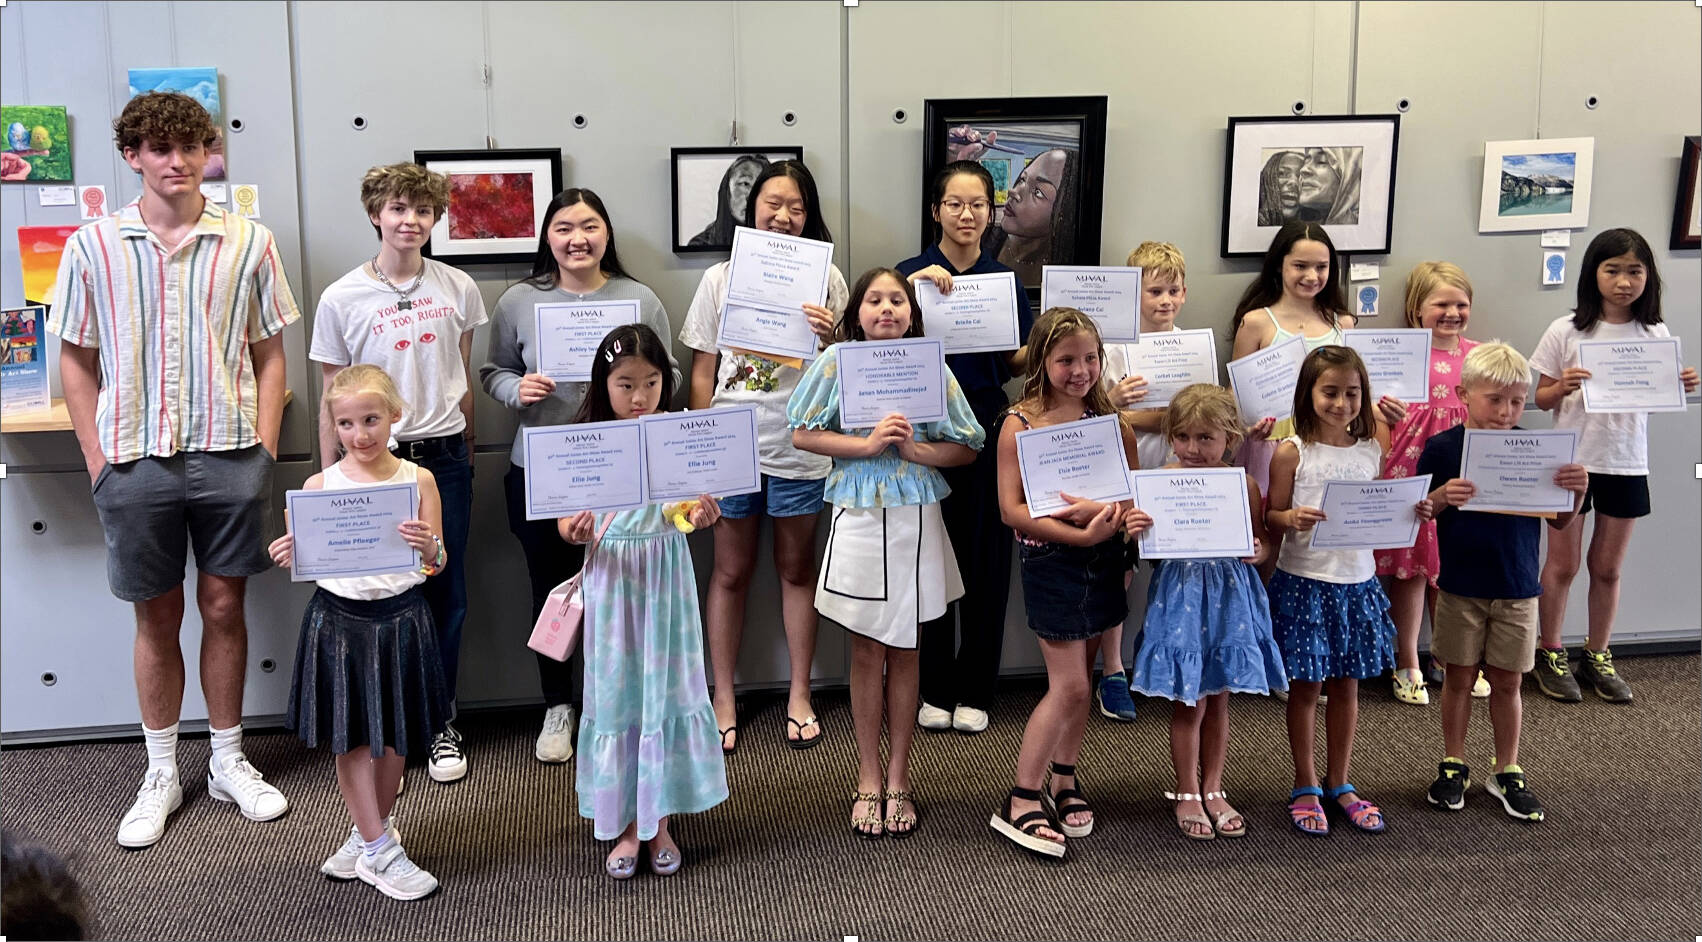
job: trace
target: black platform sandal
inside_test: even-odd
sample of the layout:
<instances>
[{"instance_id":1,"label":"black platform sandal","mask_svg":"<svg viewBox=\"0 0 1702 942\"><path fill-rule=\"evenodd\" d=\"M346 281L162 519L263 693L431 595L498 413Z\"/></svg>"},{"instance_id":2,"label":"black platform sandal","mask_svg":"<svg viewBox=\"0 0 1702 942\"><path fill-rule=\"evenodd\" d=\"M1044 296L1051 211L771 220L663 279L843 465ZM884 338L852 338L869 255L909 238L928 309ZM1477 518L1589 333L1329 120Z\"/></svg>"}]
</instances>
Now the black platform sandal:
<instances>
[{"instance_id":1,"label":"black platform sandal","mask_svg":"<svg viewBox=\"0 0 1702 942\"><path fill-rule=\"evenodd\" d=\"M1051 818L1043 811L1029 811L1013 821L1011 817L1013 800L1042 801L1042 793L1034 789L1015 787L1010 790L1001 812L996 812L990 819L990 826L997 832L1029 851L1046 856L1061 858L1065 855L1066 846L1064 841L1045 838L1039 835L1040 828L1053 828Z\"/></svg>"},{"instance_id":2,"label":"black platform sandal","mask_svg":"<svg viewBox=\"0 0 1702 942\"><path fill-rule=\"evenodd\" d=\"M1041 800L1044 808L1057 822L1058 828L1069 838L1084 838L1092 833L1094 825L1092 819L1086 825L1070 825L1065 819L1066 815L1081 812L1093 813L1093 809L1079 788L1079 778L1073 786L1053 794L1048 787L1043 791ZM1054 776L1067 776L1075 779L1077 768L1073 765L1062 765L1052 762L1050 773Z\"/></svg>"}]
</instances>

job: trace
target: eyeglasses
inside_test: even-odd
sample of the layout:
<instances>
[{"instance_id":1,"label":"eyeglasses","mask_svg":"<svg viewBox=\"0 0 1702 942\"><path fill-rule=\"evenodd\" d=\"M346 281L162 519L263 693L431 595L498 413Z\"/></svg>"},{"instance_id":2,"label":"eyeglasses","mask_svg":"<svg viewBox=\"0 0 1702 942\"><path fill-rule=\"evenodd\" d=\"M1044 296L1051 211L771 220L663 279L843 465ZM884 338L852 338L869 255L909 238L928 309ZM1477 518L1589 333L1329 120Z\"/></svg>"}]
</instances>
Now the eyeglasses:
<instances>
[{"instance_id":1,"label":"eyeglasses","mask_svg":"<svg viewBox=\"0 0 1702 942\"><path fill-rule=\"evenodd\" d=\"M981 199L966 203L953 197L942 201L939 205L942 211L951 216L960 216L965 208L971 209L975 215L985 215L991 210L991 203L985 199Z\"/></svg>"}]
</instances>

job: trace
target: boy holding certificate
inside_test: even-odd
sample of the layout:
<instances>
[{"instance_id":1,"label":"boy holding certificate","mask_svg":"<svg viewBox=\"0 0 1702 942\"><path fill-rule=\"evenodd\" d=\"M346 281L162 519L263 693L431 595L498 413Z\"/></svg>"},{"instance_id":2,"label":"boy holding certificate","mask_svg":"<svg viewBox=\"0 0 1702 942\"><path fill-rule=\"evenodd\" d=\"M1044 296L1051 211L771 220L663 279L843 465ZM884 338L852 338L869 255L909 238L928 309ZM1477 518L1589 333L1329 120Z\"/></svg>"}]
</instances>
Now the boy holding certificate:
<instances>
[{"instance_id":1,"label":"boy holding certificate","mask_svg":"<svg viewBox=\"0 0 1702 942\"><path fill-rule=\"evenodd\" d=\"M1535 517L1471 511L1468 503L1477 491L1472 482L1460 478L1466 429L1513 429L1524 408L1530 367L1524 357L1505 343L1486 343L1473 348L1464 359L1458 393L1467 410L1466 423L1431 437L1420 457L1416 471L1440 483L1421 506L1421 514L1440 508L1435 514L1440 563L1431 648L1432 657L1446 664L1441 713L1446 754L1426 800L1445 811L1463 809L1471 772L1463 759L1467 726L1472 708L1471 691L1481 661L1491 689L1490 706L1496 765L1485 789L1498 798L1510 817L1541 822L1544 808L1527 787L1518 760L1521 713L1520 686L1523 674L1534 667L1538 627L1540 525ZM1554 483L1581 496L1589 480L1583 465L1572 463L1559 468ZM1556 530L1565 527L1575 514L1567 511L1548 521Z\"/></svg>"}]
</instances>

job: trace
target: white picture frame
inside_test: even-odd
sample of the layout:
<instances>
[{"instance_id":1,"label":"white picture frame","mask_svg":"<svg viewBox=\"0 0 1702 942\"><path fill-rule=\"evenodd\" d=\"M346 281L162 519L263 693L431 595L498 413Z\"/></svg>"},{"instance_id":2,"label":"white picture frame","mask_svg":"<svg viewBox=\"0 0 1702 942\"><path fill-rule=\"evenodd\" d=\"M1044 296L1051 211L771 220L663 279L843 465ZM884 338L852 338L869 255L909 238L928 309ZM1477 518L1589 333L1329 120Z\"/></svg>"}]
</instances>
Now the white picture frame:
<instances>
[{"instance_id":1,"label":"white picture frame","mask_svg":"<svg viewBox=\"0 0 1702 942\"><path fill-rule=\"evenodd\" d=\"M1593 169L1594 137L1525 140L1486 141L1480 205L1479 232L1517 232L1588 227ZM1503 175L1513 179L1516 188L1503 187ZM1560 182L1571 184L1568 190Z\"/></svg>"},{"instance_id":2,"label":"white picture frame","mask_svg":"<svg viewBox=\"0 0 1702 942\"><path fill-rule=\"evenodd\" d=\"M1284 222L1314 221L1324 226L1339 253L1386 253L1390 251L1400 115L1390 115L1230 117L1227 129L1221 253L1223 257L1261 257Z\"/></svg>"}]
</instances>

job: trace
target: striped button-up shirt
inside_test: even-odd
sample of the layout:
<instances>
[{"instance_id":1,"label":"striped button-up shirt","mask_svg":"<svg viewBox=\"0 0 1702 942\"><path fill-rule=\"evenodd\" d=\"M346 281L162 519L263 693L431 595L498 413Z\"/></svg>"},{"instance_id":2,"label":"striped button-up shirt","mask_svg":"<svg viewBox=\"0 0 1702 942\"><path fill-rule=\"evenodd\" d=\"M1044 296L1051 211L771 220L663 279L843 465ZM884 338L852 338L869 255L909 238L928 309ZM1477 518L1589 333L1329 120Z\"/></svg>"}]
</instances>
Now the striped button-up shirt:
<instances>
[{"instance_id":1,"label":"striped button-up shirt","mask_svg":"<svg viewBox=\"0 0 1702 942\"><path fill-rule=\"evenodd\" d=\"M147 456L169 456L180 451L221 451L247 448L259 442L257 389L249 345L275 335L301 316L285 279L274 238L267 228L208 202L192 233L176 248L163 246L142 220L138 202L80 228L66 244L59 267L47 328L74 345L99 348L102 380L96 415L101 449L110 463L121 464Z\"/></svg>"}]
</instances>

